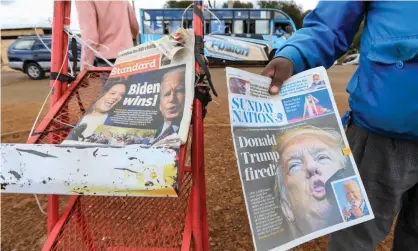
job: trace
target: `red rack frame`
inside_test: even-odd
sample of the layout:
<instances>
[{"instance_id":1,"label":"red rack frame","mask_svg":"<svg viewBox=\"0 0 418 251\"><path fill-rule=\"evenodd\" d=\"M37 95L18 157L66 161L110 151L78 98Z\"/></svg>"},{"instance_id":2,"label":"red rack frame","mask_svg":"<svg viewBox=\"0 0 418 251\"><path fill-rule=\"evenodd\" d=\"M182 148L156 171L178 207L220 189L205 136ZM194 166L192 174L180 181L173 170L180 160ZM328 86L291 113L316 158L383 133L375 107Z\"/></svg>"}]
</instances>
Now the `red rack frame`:
<instances>
[{"instance_id":1,"label":"red rack frame","mask_svg":"<svg viewBox=\"0 0 418 251\"><path fill-rule=\"evenodd\" d=\"M105 196L82 196L78 195L70 196L61 215L59 213L59 195L48 195L48 214L47 225L48 237L42 250L191 250L209 250L204 160L204 137L202 111L202 103L195 98L193 104L191 135L191 166L185 166L185 160L187 153L187 144L182 146L179 156L179 166L180 194L178 198L148 198ZM85 82L93 75L102 72L110 72L110 68L93 68L82 71L74 82L70 85L66 82L51 80L50 85L54 87L50 100L50 110L35 130L38 134L31 136L26 143L32 144L43 143L46 139L49 144L59 144L68 132L62 132L56 122L56 117L67 123L76 123L73 117L80 116L72 114L75 98L80 106L80 89L90 85ZM67 76L68 70L67 56L68 36L64 31L64 25L70 24L71 0L55 0L52 39L52 51L51 72L58 72L65 61L62 74ZM194 28L196 36L203 36L203 26L202 17L198 14L203 12L202 1L194 1ZM200 71L200 65L196 63L196 71ZM101 239L100 234L106 235Z\"/></svg>"}]
</instances>

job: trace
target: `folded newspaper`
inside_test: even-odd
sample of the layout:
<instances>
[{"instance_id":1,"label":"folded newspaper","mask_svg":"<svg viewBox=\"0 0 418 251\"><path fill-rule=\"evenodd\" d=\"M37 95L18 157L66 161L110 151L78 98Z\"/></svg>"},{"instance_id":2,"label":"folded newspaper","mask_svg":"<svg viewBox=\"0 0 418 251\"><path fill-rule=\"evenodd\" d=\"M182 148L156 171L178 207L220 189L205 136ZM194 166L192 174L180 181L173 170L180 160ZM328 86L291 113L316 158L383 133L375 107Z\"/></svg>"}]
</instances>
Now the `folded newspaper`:
<instances>
[{"instance_id":1,"label":"folded newspaper","mask_svg":"<svg viewBox=\"0 0 418 251\"><path fill-rule=\"evenodd\" d=\"M146 43L120 52L108 78L96 99L72 130L67 138L59 145L6 144L1 146L2 160L1 178L2 192L21 193L83 194L96 195L169 196L177 196L179 183L177 154L181 145L186 142L191 121L192 104L194 95L194 38L193 31L180 28L177 32L163 37L159 40Z\"/></svg>"},{"instance_id":2,"label":"folded newspaper","mask_svg":"<svg viewBox=\"0 0 418 251\"><path fill-rule=\"evenodd\" d=\"M333 96L326 70L322 66L295 75L285 82L278 96L270 96L267 91L272 79L230 67L226 68L229 97L229 106L231 127L239 171L253 238L255 250L286 250L323 235L373 219L374 216L346 138Z\"/></svg>"}]
</instances>

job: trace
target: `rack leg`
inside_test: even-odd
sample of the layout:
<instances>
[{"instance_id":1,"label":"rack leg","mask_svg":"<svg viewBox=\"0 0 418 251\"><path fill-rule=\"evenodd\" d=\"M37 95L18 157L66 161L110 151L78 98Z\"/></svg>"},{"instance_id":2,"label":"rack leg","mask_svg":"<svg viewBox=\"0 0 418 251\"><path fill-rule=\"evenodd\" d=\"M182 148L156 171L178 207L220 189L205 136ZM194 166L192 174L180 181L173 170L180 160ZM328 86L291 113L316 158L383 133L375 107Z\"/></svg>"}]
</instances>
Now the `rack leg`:
<instances>
[{"instance_id":1,"label":"rack leg","mask_svg":"<svg viewBox=\"0 0 418 251\"><path fill-rule=\"evenodd\" d=\"M202 106L199 100L195 99L193 106L193 124L192 131L193 129L192 142L192 177L193 181L192 186L192 193L191 198L193 203L192 224L192 229L194 245L194 250L203 250L202 219L202 208L201 197L202 193L201 190L202 186L201 182L201 175L203 160L203 133L202 110Z\"/></svg>"},{"instance_id":2,"label":"rack leg","mask_svg":"<svg viewBox=\"0 0 418 251\"><path fill-rule=\"evenodd\" d=\"M65 16L65 7L66 3L62 1L54 1L54 18L53 22L52 47L51 70L53 72L58 72L63 61L63 45L64 33L63 29ZM48 234L50 234L53 228L58 220L59 214L59 199L57 195L48 195L48 215L47 226ZM51 80L50 82L51 88L53 85L53 92L50 99L50 108L52 108L59 99L61 95L61 81L57 81ZM49 136L49 143L52 144L57 143L57 137L53 134Z\"/></svg>"}]
</instances>

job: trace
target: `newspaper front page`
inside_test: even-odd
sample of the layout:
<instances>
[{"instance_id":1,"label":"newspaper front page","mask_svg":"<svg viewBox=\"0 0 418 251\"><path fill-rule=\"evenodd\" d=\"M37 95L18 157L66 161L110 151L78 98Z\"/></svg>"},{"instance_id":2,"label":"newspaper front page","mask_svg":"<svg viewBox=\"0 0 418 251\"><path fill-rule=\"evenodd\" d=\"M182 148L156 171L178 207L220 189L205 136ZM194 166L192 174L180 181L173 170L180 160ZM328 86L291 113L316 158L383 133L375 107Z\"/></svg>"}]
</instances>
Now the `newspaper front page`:
<instances>
[{"instance_id":1,"label":"newspaper front page","mask_svg":"<svg viewBox=\"0 0 418 251\"><path fill-rule=\"evenodd\" d=\"M121 52L118 57L107 81L104 85L102 91L94 103L82 118L67 139L63 144L97 144L124 145L137 144L145 147L154 146L178 145L177 141L184 143L187 139L191 116L191 108L194 95L194 61L193 46L194 42L189 30L180 30L182 42L177 41L174 34L165 36L159 40L149 42Z\"/></svg>"},{"instance_id":2,"label":"newspaper front page","mask_svg":"<svg viewBox=\"0 0 418 251\"><path fill-rule=\"evenodd\" d=\"M102 89L98 96L61 145L42 145L6 144L1 146L2 158L1 183L3 192L20 193L110 195L155 196L177 196L179 187L177 154L181 145L187 140L191 118L195 76L194 71L194 40L193 31L180 28L177 32L165 36L159 40L146 43L120 52L107 81L103 83Z\"/></svg>"},{"instance_id":3,"label":"newspaper front page","mask_svg":"<svg viewBox=\"0 0 418 251\"><path fill-rule=\"evenodd\" d=\"M322 66L297 74L285 82L279 95L272 96L267 92L272 79L230 67L226 68L229 97L230 119L235 151L255 248L257 250L286 250L323 235L373 219L374 217L341 123L326 71Z\"/></svg>"}]
</instances>

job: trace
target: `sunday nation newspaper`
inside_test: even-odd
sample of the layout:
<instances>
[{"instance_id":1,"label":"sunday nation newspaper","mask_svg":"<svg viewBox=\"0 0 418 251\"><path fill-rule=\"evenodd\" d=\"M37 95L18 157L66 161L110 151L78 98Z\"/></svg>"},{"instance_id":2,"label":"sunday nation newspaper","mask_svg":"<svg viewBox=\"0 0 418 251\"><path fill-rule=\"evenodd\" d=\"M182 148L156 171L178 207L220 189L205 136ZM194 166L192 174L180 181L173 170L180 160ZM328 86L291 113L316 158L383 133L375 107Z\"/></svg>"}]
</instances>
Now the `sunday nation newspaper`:
<instances>
[{"instance_id":1,"label":"sunday nation newspaper","mask_svg":"<svg viewBox=\"0 0 418 251\"><path fill-rule=\"evenodd\" d=\"M120 52L107 80L99 80L100 90L97 96L64 141L59 145L4 144L1 147L2 158L0 175L2 192L9 193L68 194L99 195L168 197L177 197L180 185L178 155L180 147L187 139L191 120L192 104L194 93L194 36L191 30L180 29L176 32L156 40Z\"/></svg>"},{"instance_id":2,"label":"sunday nation newspaper","mask_svg":"<svg viewBox=\"0 0 418 251\"><path fill-rule=\"evenodd\" d=\"M326 71L322 66L298 74L292 77L283 84L279 95L273 97L267 92L272 79L235 68L226 67L231 128L236 156L255 248L260 251L269 250L287 250L313 239L341 229L373 219L374 217L355 162L349 147L332 92Z\"/></svg>"}]
</instances>

